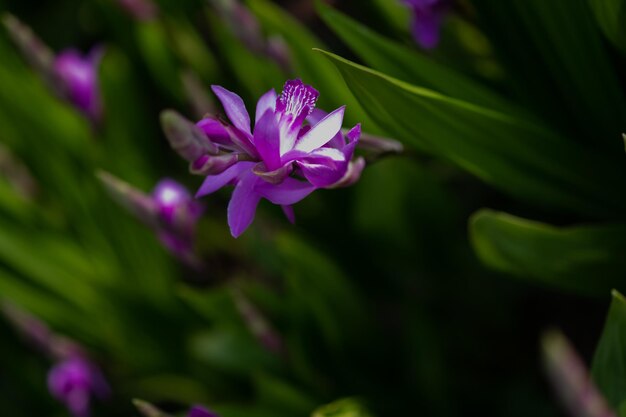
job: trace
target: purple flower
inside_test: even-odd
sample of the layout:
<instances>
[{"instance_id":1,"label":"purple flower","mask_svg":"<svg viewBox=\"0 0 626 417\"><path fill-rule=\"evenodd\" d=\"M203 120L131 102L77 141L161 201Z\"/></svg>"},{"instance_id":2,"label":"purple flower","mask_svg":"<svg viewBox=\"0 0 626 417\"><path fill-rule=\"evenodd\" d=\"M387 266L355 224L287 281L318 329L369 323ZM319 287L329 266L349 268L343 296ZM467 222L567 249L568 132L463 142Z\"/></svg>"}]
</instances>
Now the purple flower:
<instances>
[{"instance_id":1,"label":"purple flower","mask_svg":"<svg viewBox=\"0 0 626 417\"><path fill-rule=\"evenodd\" d=\"M73 356L59 363L52 368L48 375L48 387L50 392L55 398L64 403L70 412L77 417L86 417L90 415L90 403L93 396L103 399L109 395L109 387L98 368L93 364L84 358L79 356Z\"/></svg>"},{"instance_id":2,"label":"purple flower","mask_svg":"<svg viewBox=\"0 0 626 417\"><path fill-rule=\"evenodd\" d=\"M402 0L406 5L410 7L413 13L412 29L412 33L415 40L420 46L426 49L432 49L438 45L440 34L440 27L444 18L451 6L453 0Z\"/></svg>"},{"instance_id":3,"label":"purple flower","mask_svg":"<svg viewBox=\"0 0 626 417\"><path fill-rule=\"evenodd\" d=\"M193 251L196 225L203 212L203 207L193 199L193 197L185 187L173 180L169 179L163 179L157 184L152 193L152 200L154 204L158 218L158 222L161 226L158 232L161 241L170 251L179 256L184 256Z\"/></svg>"},{"instance_id":4,"label":"purple flower","mask_svg":"<svg viewBox=\"0 0 626 417\"><path fill-rule=\"evenodd\" d=\"M97 122L101 119L102 113L102 107L100 94L98 84L98 68L102 55L102 48L94 48L87 56L83 56L77 51L72 49L63 51L55 58L53 65L53 70L56 77L60 84L60 89L63 95L77 108L84 113L92 120Z\"/></svg>"},{"instance_id":5,"label":"purple flower","mask_svg":"<svg viewBox=\"0 0 626 417\"><path fill-rule=\"evenodd\" d=\"M257 104L254 130L251 129L250 117L241 97L219 86L213 86L213 90L221 102L232 125L226 125L219 120L208 118L201 120L197 125L210 141L222 151L218 155L204 154L192 160L192 172L208 175L196 196L200 197L214 192L226 185L235 185L228 209L228 220L232 235L239 237L253 221L257 205L262 198L281 206L288 219L294 221L293 205L307 196L316 189L349 185L358 179L364 165L362 158L352 163L353 154L361 133L360 125L356 126L345 135L341 132L345 107L341 107L328 114L315 108L319 95L318 91L299 80L287 81L280 97L273 89L261 97Z\"/></svg>"}]
</instances>

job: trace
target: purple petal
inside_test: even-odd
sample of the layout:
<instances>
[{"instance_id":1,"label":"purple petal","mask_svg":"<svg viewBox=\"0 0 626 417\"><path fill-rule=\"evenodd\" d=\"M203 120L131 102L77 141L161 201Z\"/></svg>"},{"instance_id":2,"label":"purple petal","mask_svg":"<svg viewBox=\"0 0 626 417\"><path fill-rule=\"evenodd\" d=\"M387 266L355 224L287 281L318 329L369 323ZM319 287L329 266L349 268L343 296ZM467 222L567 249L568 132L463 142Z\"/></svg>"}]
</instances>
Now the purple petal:
<instances>
[{"instance_id":1,"label":"purple petal","mask_svg":"<svg viewBox=\"0 0 626 417\"><path fill-rule=\"evenodd\" d=\"M225 128L223 124L218 120L210 118L204 118L195 124L206 134L210 141L217 143L221 145L232 146L232 142L230 140L230 136L228 132Z\"/></svg>"},{"instance_id":2,"label":"purple petal","mask_svg":"<svg viewBox=\"0 0 626 417\"><path fill-rule=\"evenodd\" d=\"M250 119L248 112L242 99L236 94L217 85L213 85L212 89L221 102L228 117L235 127L249 136L251 136Z\"/></svg>"},{"instance_id":3,"label":"purple petal","mask_svg":"<svg viewBox=\"0 0 626 417\"><path fill-rule=\"evenodd\" d=\"M318 108L315 108L309 115L306 119L307 121L310 125L314 125L318 123L325 117L328 115L328 112Z\"/></svg>"},{"instance_id":4,"label":"purple petal","mask_svg":"<svg viewBox=\"0 0 626 417\"><path fill-rule=\"evenodd\" d=\"M188 417L218 417L220 416L216 413L212 412L201 406L193 406L190 410L188 414Z\"/></svg>"},{"instance_id":5,"label":"purple petal","mask_svg":"<svg viewBox=\"0 0 626 417\"><path fill-rule=\"evenodd\" d=\"M264 163L268 171L272 171L281 167L280 148L280 144L281 138L278 123L273 111L267 110L256 125L254 135L254 144Z\"/></svg>"},{"instance_id":6,"label":"purple petal","mask_svg":"<svg viewBox=\"0 0 626 417\"><path fill-rule=\"evenodd\" d=\"M340 132L343 123L343 119L345 110L345 106L342 106L331 113L314 126L304 135L299 139L294 148L295 149L305 152L309 152L324 145Z\"/></svg>"},{"instance_id":7,"label":"purple petal","mask_svg":"<svg viewBox=\"0 0 626 417\"><path fill-rule=\"evenodd\" d=\"M255 190L255 186L261 180L251 173L242 176L234 191L228 206L228 222L232 236L236 238L240 236L250 225L253 222L257 206L262 196Z\"/></svg>"},{"instance_id":8,"label":"purple petal","mask_svg":"<svg viewBox=\"0 0 626 417\"><path fill-rule=\"evenodd\" d=\"M240 176L246 171L252 169L256 163L252 162L239 162L221 173L220 175L207 176L201 187L196 194L196 198L198 198L212 193L218 190L228 184L235 179Z\"/></svg>"},{"instance_id":9,"label":"purple petal","mask_svg":"<svg viewBox=\"0 0 626 417\"><path fill-rule=\"evenodd\" d=\"M361 126L362 125L358 124L350 130L346 135L348 140L348 144L344 147L342 151L346 160L351 160L354 154L355 149L357 145L361 135Z\"/></svg>"},{"instance_id":10,"label":"purple petal","mask_svg":"<svg viewBox=\"0 0 626 417\"><path fill-rule=\"evenodd\" d=\"M349 163L345 174L343 178L342 178L336 183L326 188L338 188L350 186L358 181L366 164L364 157L359 157L353 162Z\"/></svg>"},{"instance_id":11,"label":"purple petal","mask_svg":"<svg viewBox=\"0 0 626 417\"><path fill-rule=\"evenodd\" d=\"M274 88L263 95L259 100L257 104L256 110L256 114L255 123L258 124L262 116L269 110L271 110L273 114L275 110L277 95Z\"/></svg>"},{"instance_id":12,"label":"purple petal","mask_svg":"<svg viewBox=\"0 0 626 417\"><path fill-rule=\"evenodd\" d=\"M342 163L338 166L334 166L322 163L300 162L299 166L305 178L312 184L317 187L322 188L327 187L339 181L345 175L347 168L347 162Z\"/></svg>"},{"instance_id":13,"label":"purple petal","mask_svg":"<svg viewBox=\"0 0 626 417\"><path fill-rule=\"evenodd\" d=\"M291 224L295 224L295 215L294 211L293 206L289 205L283 205L281 207L284 213L288 220Z\"/></svg>"},{"instance_id":14,"label":"purple petal","mask_svg":"<svg viewBox=\"0 0 626 417\"><path fill-rule=\"evenodd\" d=\"M273 203L279 205L291 205L300 201L314 191L316 187L306 182L297 180L289 177L279 184L270 184L266 182L260 183L256 188L259 194Z\"/></svg>"}]
</instances>

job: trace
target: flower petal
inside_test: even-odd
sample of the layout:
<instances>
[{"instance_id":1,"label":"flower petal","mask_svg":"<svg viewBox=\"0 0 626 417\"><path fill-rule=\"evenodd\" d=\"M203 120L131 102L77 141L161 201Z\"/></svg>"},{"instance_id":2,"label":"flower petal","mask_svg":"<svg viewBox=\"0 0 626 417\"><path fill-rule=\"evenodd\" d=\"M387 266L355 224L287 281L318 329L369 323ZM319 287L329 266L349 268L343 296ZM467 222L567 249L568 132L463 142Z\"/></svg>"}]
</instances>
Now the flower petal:
<instances>
[{"instance_id":1,"label":"flower petal","mask_svg":"<svg viewBox=\"0 0 626 417\"><path fill-rule=\"evenodd\" d=\"M268 109L263 115L255 126L254 137L254 144L268 171L273 171L281 167L280 148L280 143L281 137L278 123L275 116L274 112Z\"/></svg>"},{"instance_id":2,"label":"flower petal","mask_svg":"<svg viewBox=\"0 0 626 417\"><path fill-rule=\"evenodd\" d=\"M306 119L307 121L310 125L314 125L318 123L324 118L328 115L328 112L318 108L314 108L311 112Z\"/></svg>"},{"instance_id":3,"label":"flower petal","mask_svg":"<svg viewBox=\"0 0 626 417\"><path fill-rule=\"evenodd\" d=\"M217 143L221 145L232 146L229 133L221 122L215 119L209 118L204 118L196 123L196 126L206 134L210 141Z\"/></svg>"},{"instance_id":4,"label":"flower petal","mask_svg":"<svg viewBox=\"0 0 626 417\"><path fill-rule=\"evenodd\" d=\"M228 206L228 222L232 236L236 238L240 236L250 225L253 222L257 206L262 196L255 190L255 186L260 180L254 174L250 173L242 176L234 191Z\"/></svg>"},{"instance_id":5,"label":"flower petal","mask_svg":"<svg viewBox=\"0 0 626 417\"><path fill-rule=\"evenodd\" d=\"M295 215L294 211L293 206L289 205L283 205L281 207L284 213L288 220L291 224L295 224Z\"/></svg>"},{"instance_id":6,"label":"flower petal","mask_svg":"<svg viewBox=\"0 0 626 417\"><path fill-rule=\"evenodd\" d=\"M342 106L331 113L314 126L304 135L298 140L294 148L295 149L305 152L309 152L324 145L336 136L341 129L345 110L345 106Z\"/></svg>"},{"instance_id":7,"label":"flower petal","mask_svg":"<svg viewBox=\"0 0 626 417\"><path fill-rule=\"evenodd\" d=\"M249 136L251 136L250 119L248 112L242 99L236 94L220 86L214 85L213 84L212 89L221 102L229 119L235 127Z\"/></svg>"},{"instance_id":8,"label":"flower petal","mask_svg":"<svg viewBox=\"0 0 626 417\"><path fill-rule=\"evenodd\" d=\"M218 190L243 174L247 170L251 171L252 167L256 164L253 162L239 162L224 171L219 175L207 176L201 187L196 194L196 198L202 197Z\"/></svg>"},{"instance_id":9,"label":"flower petal","mask_svg":"<svg viewBox=\"0 0 626 417\"><path fill-rule=\"evenodd\" d=\"M314 191L316 187L309 183L304 181L300 181L289 177L279 184L272 184L265 182L263 182L257 185L256 189L259 194L273 203L279 205L291 205L300 201Z\"/></svg>"},{"instance_id":10,"label":"flower petal","mask_svg":"<svg viewBox=\"0 0 626 417\"><path fill-rule=\"evenodd\" d=\"M331 186L343 178L347 170L348 161L336 164L326 158L326 163L318 161L313 162L305 161L301 162L298 164L305 178L313 185L320 188Z\"/></svg>"},{"instance_id":11,"label":"flower petal","mask_svg":"<svg viewBox=\"0 0 626 417\"><path fill-rule=\"evenodd\" d=\"M259 100L257 104L256 110L256 114L255 123L258 124L261 118L265 113L266 111L271 110L273 113L275 110L277 95L274 89L271 90L264 94Z\"/></svg>"}]
</instances>

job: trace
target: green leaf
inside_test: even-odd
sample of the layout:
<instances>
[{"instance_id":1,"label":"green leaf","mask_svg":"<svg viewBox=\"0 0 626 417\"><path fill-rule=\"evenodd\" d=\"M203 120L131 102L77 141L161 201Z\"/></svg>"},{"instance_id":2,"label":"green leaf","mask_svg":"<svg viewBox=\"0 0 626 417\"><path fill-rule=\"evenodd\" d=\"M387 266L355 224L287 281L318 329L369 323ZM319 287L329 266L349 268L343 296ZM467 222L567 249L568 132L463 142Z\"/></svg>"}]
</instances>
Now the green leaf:
<instances>
[{"instance_id":1,"label":"green leaf","mask_svg":"<svg viewBox=\"0 0 626 417\"><path fill-rule=\"evenodd\" d=\"M626 103L617 72L605 47L587 0L473 0L473 4L476 8L483 27L508 68L520 97L524 98L533 109L539 110L551 120L558 121L563 128L585 140L616 155L621 151L619 136L622 131L626 115Z\"/></svg>"},{"instance_id":2,"label":"green leaf","mask_svg":"<svg viewBox=\"0 0 626 417\"><path fill-rule=\"evenodd\" d=\"M601 295L614 286L626 288L623 271L626 270L626 258L623 253L626 246L626 225L580 226L560 228L520 218L504 213L482 210L473 216L470 221L471 240L475 250L483 262L493 268L523 278L558 288L577 291L586 294Z\"/></svg>"},{"instance_id":3,"label":"green leaf","mask_svg":"<svg viewBox=\"0 0 626 417\"><path fill-rule=\"evenodd\" d=\"M619 196L626 178L623 164L614 165L557 135L547 128L529 120L446 96L430 90L419 88L352 62L331 53L321 51L337 66L351 90L372 118L392 136L418 149L445 158L490 184L518 198L542 207L598 216L614 216L624 210L625 202Z\"/></svg>"},{"instance_id":4,"label":"green leaf","mask_svg":"<svg viewBox=\"0 0 626 417\"><path fill-rule=\"evenodd\" d=\"M595 14L597 21L607 38L613 42L621 51L626 53L626 33L624 30L624 24L626 21L626 2L623 0L589 0L590 5Z\"/></svg>"},{"instance_id":5,"label":"green leaf","mask_svg":"<svg viewBox=\"0 0 626 417\"><path fill-rule=\"evenodd\" d=\"M345 398L321 407L316 410L312 415L312 417L372 417L372 415L359 400L352 398Z\"/></svg>"},{"instance_id":6,"label":"green leaf","mask_svg":"<svg viewBox=\"0 0 626 417\"><path fill-rule=\"evenodd\" d=\"M609 403L612 408L621 408L626 400L626 299L617 290L612 291L612 301L601 337L595 352L592 364L591 374L594 381Z\"/></svg>"},{"instance_id":7,"label":"green leaf","mask_svg":"<svg viewBox=\"0 0 626 417\"><path fill-rule=\"evenodd\" d=\"M514 105L490 90L467 77L434 61L430 58L396 42L379 35L367 27L328 6L318 3L318 10L322 18L345 43L370 67L391 76L410 83L434 90L449 96L487 107L515 113L521 112Z\"/></svg>"}]
</instances>

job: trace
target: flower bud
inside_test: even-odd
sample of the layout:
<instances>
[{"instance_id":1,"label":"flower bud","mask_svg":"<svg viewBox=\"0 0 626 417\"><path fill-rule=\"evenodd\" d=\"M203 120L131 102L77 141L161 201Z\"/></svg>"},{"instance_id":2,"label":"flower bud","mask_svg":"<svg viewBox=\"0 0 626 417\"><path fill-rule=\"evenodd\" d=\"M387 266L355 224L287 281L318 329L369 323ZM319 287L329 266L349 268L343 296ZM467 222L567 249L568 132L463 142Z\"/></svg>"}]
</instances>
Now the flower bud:
<instances>
[{"instance_id":1,"label":"flower bud","mask_svg":"<svg viewBox=\"0 0 626 417\"><path fill-rule=\"evenodd\" d=\"M182 158L190 162L194 161L204 154L217 154L219 149L198 126L188 120L174 110L166 110L161 113L161 123L163 130L170 145Z\"/></svg>"}]
</instances>

